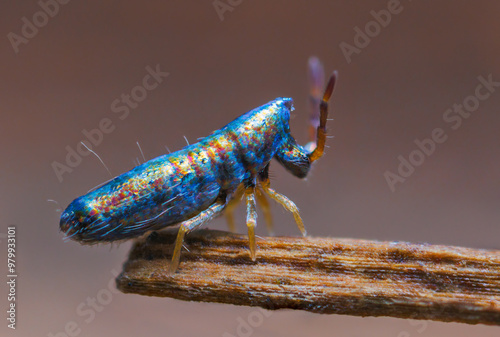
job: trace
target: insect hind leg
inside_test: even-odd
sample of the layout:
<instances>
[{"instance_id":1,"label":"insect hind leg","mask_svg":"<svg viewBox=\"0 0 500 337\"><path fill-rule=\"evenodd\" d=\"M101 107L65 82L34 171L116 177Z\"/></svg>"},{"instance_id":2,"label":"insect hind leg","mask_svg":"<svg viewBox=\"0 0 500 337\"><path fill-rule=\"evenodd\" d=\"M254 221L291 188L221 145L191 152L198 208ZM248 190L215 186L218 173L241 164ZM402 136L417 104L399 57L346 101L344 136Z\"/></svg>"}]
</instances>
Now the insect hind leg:
<instances>
[{"instance_id":1,"label":"insect hind leg","mask_svg":"<svg viewBox=\"0 0 500 337\"><path fill-rule=\"evenodd\" d=\"M181 223L176 240L175 244L171 263L168 272L170 276L175 272L178 267L180 259L180 255L185 234L197 227L200 226L216 217L218 215L223 211L225 207L225 203L221 201L217 201L205 210L200 213L196 216L192 218Z\"/></svg>"},{"instance_id":2,"label":"insect hind leg","mask_svg":"<svg viewBox=\"0 0 500 337\"><path fill-rule=\"evenodd\" d=\"M237 189L235 193L233 198L227 203L224 213L229 229L232 233L236 232L236 229L234 217L234 210L239 204L245 191L243 184L240 184Z\"/></svg>"}]
</instances>

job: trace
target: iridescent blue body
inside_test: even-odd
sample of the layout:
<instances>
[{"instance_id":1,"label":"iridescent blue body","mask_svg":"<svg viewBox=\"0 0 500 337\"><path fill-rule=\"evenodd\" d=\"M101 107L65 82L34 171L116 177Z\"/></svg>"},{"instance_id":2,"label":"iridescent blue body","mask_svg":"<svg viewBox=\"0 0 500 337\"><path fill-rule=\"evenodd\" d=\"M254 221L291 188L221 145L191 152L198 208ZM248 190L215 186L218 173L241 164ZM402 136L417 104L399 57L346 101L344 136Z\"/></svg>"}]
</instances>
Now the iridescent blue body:
<instances>
[{"instance_id":1,"label":"iridescent blue body","mask_svg":"<svg viewBox=\"0 0 500 337\"><path fill-rule=\"evenodd\" d=\"M289 124L290 114L293 109L291 98L278 98L241 116L197 143L188 146L179 151L155 158L115 178L91 192L74 200L61 215L60 227L67 237L83 243L107 242L138 237L150 231L180 224L169 270L173 274L179 263L184 234L199 226L225 211L233 228L232 209L244 197L247 208L247 223L251 259L256 260L255 227L257 223L256 198L261 204L270 229L271 222L268 204L264 194L275 200L292 213L302 234L306 234L298 209L292 201L270 188L268 172L270 161L274 158L295 176L302 178L306 176L313 162L324 154L329 99L333 91L336 73L331 76L321 100L318 80L322 74L322 67L317 59L311 58L309 62L311 78L311 101L320 108L313 111L312 118L313 132L316 139L308 144L306 149L296 143L290 132ZM262 192L256 194L256 188Z\"/></svg>"},{"instance_id":2,"label":"iridescent blue body","mask_svg":"<svg viewBox=\"0 0 500 337\"><path fill-rule=\"evenodd\" d=\"M215 202L218 198L222 198L227 202L232 198L240 184L251 185L274 157L298 177L306 176L310 166L308 152L298 145L290 134L289 123L290 113L293 108L291 98L278 98L241 116L197 143L188 146L179 151L155 158L117 177L95 190L74 200L67 208L61 216L60 228L71 238L86 243L120 240L139 236L150 230L155 230L179 223L194 216Z\"/></svg>"}]
</instances>

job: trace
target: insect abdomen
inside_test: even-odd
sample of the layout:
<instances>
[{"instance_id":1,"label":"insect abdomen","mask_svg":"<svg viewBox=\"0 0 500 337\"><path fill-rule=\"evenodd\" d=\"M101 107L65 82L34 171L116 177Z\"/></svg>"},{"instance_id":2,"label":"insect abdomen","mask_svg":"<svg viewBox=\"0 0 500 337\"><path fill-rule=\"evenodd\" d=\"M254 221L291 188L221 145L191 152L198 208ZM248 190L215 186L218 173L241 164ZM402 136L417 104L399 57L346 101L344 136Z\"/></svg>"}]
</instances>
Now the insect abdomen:
<instances>
[{"instance_id":1,"label":"insect abdomen","mask_svg":"<svg viewBox=\"0 0 500 337\"><path fill-rule=\"evenodd\" d=\"M65 211L61 218L60 226L72 239L89 243L100 241L115 241L139 236L150 230L158 229L175 224L191 217L213 203L218 196L220 187L215 178L210 162L198 162L194 166L192 157L195 152L184 150L156 158L114 179L105 185L73 201Z\"/></svg>"}]
</instances>

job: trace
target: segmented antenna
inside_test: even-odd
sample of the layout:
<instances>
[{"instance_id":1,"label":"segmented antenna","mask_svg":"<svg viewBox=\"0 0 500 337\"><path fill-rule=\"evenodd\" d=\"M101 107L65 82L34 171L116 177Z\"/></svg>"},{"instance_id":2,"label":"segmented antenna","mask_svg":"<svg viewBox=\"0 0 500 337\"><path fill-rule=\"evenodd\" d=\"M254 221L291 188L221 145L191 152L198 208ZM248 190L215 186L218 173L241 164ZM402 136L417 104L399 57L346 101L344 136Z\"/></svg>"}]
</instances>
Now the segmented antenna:
<instances>
[{"instance_id":1,"label":"segmented antenna","mask_svg":"<svg viewBox=\"0 0 500 337\"><path fill-rule=\"evenodd\" d=\"M310 161L313 162L318 159L323 155L325 146L326 136L326 124L328 116L328 102L332 94L338 74L335 70L330 77L321 101L319 105L320 114L319 119L319 124L317 128L316 137L316 146L312 152L310 152L309 157Z\"/></svg>"}]
</instances>

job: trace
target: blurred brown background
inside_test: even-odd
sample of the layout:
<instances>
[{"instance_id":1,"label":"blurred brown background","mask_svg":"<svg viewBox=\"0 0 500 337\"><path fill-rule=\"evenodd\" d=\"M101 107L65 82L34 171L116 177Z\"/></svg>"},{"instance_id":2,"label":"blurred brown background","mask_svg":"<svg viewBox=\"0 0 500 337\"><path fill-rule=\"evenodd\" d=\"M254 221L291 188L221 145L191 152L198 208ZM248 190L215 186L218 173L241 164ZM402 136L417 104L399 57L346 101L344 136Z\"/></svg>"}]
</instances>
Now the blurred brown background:
<instances>
[{"instance_id":1,"label":"blurred brown background","mask_svg":"<svg viewBox=\"0 0 500 337\"><path fill-rule=\"evenodd\" d=\"M247 111L279 96L294 97L296 110L290 127L302 145L306 142L307 118L306 61L311 54L320 57L328 72L338 68L340 77L332 102L334 121L327 126L334 137L327 142L330 147L306 181L297 180L273 162L273 186L298 204L310 235L436 243L500 250L499 173L499 117L500 90L493 92L455 131L442 119L445 111L475 93L479 76L500 81L499 3L494 1L402 1L389 23L348 61L339 47L342 42L354 45L355 27L362 29L375 17L369 12L388 9L388 1L231 1L230 9L219 16L212 1L140 2L132 1L69 1L44 23L41 5L35 1L0 3L2 41L0 47L1 176L0 231L6 234L8 225L17 225L18 301L17 331L7 329L5 319L0 331L21 336L61 336L66 327L80 336L168 335L173 336L238 336L238 328L256 309L115 294L112 270L119 271L131 243L87 247L63 242L58 229L59 211L73 199L111 177L94 156L88 156L59 182L51 166L54 160L64 164L68 146L74 149L85 137L81 131L95 129L103 118L110 118L115 128L94 148L115 176L132 168L141 155L135 142L139 141L147 160L185 145L184 135L192 143ZM316 315L302 312L280 311L266 317L249 332L256 336L412 336L499 336L498 328L395 319ZM448 137L404 183L397 184L394 193L389 188L383 172L397 172L398 156L408 157L416 147L413 140L429 138L434 128L442 128ZM171 74L122 120L110 105L142 82L147 66L156 67ZM277 235L300 235L291 215L274 205ZM22 37L23 17L33 24L33 15L40 25L37 34L13 48L11 32ZM8 306L6 287L1 287L0 302L4 317ZM1 240L2 272L7 276L5 238ZM208 224L212 228L226 229L222 218ZM238 230L245 233L244 218L240 209ZM266 235L261 216L258 234Z\"/></svg>"}]
</instances>

